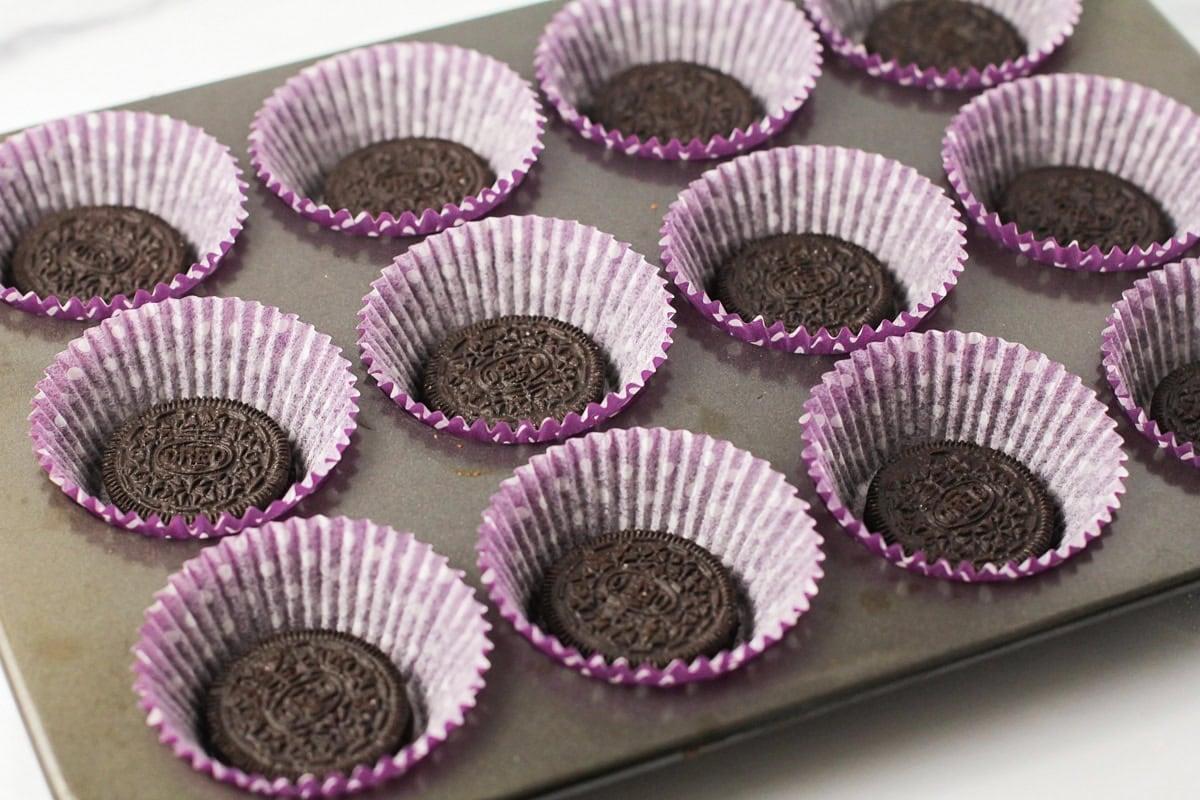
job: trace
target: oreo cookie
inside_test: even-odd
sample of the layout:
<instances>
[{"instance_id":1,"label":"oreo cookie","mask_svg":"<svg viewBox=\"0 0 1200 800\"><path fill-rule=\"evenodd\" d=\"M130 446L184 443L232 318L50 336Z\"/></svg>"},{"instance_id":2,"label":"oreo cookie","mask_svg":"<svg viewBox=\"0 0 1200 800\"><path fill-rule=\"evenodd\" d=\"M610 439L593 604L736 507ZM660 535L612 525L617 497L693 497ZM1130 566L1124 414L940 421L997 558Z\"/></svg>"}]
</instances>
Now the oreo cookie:
<instances>
[{"instance_id":1,"label":"oreo cookie","mask_svg":"<svg viewBox=\"0 0 1200 800\"><path fill-rule=\"evenodd\" d=\"M291 452L286 435L268 415L239 401L208 397L162 402L126 421L107 443L102 464L103 484L111 502L124 512L137 512L144 520L156 514L164 521L181 514L189 524L201 515L216 521L224 512L240 518L250 507L262 508L283 495L291 481Z\"/></svg>"},{"instance_id":2,"label":"oreo cookie","mask_svg":"<svg viewBox=\"0 0 1200 800\"><path fill-rule=\"evenodd\" d=\"M1150 415L1164 432L1173 432L1180 442L1200 443L1200 363L1192 363L1173 370L1159 383L1153 393L1150 408Z\"/></svg>"},{"instance_id":3,"label":"oreo cookie","mask_svg":"<svg viewBox=\"0 0 1200 800\"><path fill-rule=\"evenodd\" d=\"M1057 545L1060 535L1055 504L1039 480L1020 462L1001 451L966 442L930 442L908 448L891 457L877 472L869 484L863 520L869 531L881 534L888 544L899 544L907 553L923 550L929 562L945 557L952 565L966 560L978 568L987 563L1019 562L1040 555Z\"/></svg>"},{"instance_id":4,"label":"oreo cookie","mask_svg":"<svg viewBox=\"0 0 1200 800\"><path fill-rule=\"evenodd\" d=\"M745 130L764 116L762 106L739 81L714 69L686 62L662 62L635 65L610 78L595 94L592 105L583 111L590 119L626 136L633 135L644 141L657 137L663 145L674 139L686 144L695 139L706 141L717 135L728 137L735 129Z\"/></svg>"},{"instance_id":5,"label":"oreo cookie","mask_svg":"<svg viewBox=\"0 0 1200 800\"><path fill-rule=\"evenodd\" d=\"M903 0L881 10L870 22L863 43L868 52L880 55L885 61L894 60L901 64L915 64L923 68L933 67L945 73L954 67L961 73L973 67L978 70L1016 60L1027 53L1027 45L1014 26L1000 14L974 3L957 0Z\"/></svg>"},{"instance_id":6,"label":"oreo cookie","mask_svg":"<svg viewBox=\"0 0 1200 800\"><path fill-rule=\"evenodd\" d=\"M272 635L223 668L204 694L203 714L209 746L218 759L251 774L299 780L305 774L321 777L337 772L348 775L356 765L372 766L382 757L396 753L411 736L412 711L403 680L394 664L376 646L348 634L325 630L299 630Z\"/></svg>"},{"instance_id":7,"label":"oreo cookie","mask_svg":"<svg viewBox=\"0 0 1200 800\"><path fill-rule=\"evenodd\" d=\"M1049 166L1026 170L1015 177L1004 190L997 203L997 211L1002 221L1015 223L1020 231L1030 231L1039 239L1053 238L1062 246L1076 240L1084 250L1097 245L1105 253L1118 246L1127 251L1136 244L1146 248L1155 243L1165 241L1173 235L1174 226L1157 202L1133 184L1107 172L1087 168L1068 166Z\"/></svg>"},{"instance_id":8,"label":"oreo cookie","mask_svg":"<svg viewBox=\"0 0 1200 800\"><path fill-rule=\"evenodd\" d=\"M695 542L663 531L625 530L593 537L562 556L546 573L540 591L537 615L545 629L585 655L600 654L610 661L623 657L633 664L651 664L663 668L676 659L688 661L702 655L710 656L733 646L738 628L737 590L731 574L717 558Z\"/></svg>"},{"instance_id":9,"label":"oreo cookie","mask_svg":"<svg viewBox=\"0 0 1200 800\"><path fill-rule=\"evenodd\" d=\"M523 420L564 419L569 412L582 414L590 403L603 400L606 382L606 362L598 346L587 334L570 324L549 317L512 315L483 321L461 329L447 337L424 366L423 399L426 406L443 412L448 417L461 416L469 420L504 421L514 425Z\"/></svg>"},{"instance_id":10,"label":"oreo cookie","mask_svg":"<svg viewBox=\"0 0 1200 800\"><path fill-rule=\"evenodd\" d=\"M776 235L751 242L717 270L711 292L726 308L748 321L761 314L768 324L781 320L789 331L801 326L812 333L823 327L832 332L847 327L857 331L865 325L874 326L896 314L896 304L891 277L881 262L865 249L835 237L822 234L803 233Z\"/></svg>"},{"instance_id":11,"label":"oreo cookie","mask_svg":"<svg viewBox=\"0 0 1200 800\"><path fill-rule=\"evenodd\" d=\"M497 178L486 161L464 145L443 139L414 137L378 142L359 149L342 158L326 175L324 189L324 203L335 209L347 209L354 213L365 211L375 215L387 212L397 217L408 210L418 214L425 209L441 210L447 204L458 204L493 184Z\"/></svg>"},{"instance_id":12,"label":"oreo cookie","mask_svg":"<svg viewBox=\"0 0 1200 800\"><path fill-rule=\"evenodd\" d=\"M159 283L167 283L177 274L186 272L194 260L186 240L176 229L155 214L137 208L120 206L82 206L55 212L45 217L19 238L11 263L11 284L23 292L34 292L41 297L112 298L119 294L131 297L140 289L151 290Z\"/></svg>"}]
</instances>

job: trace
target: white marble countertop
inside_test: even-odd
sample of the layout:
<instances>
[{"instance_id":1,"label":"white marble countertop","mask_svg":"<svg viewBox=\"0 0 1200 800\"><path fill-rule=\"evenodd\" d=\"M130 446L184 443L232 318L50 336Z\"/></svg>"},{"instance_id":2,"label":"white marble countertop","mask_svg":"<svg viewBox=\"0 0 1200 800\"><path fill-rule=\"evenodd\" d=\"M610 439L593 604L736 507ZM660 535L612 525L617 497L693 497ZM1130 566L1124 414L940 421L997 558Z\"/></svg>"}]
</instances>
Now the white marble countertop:
<instances>
[{"instance_id":1,"label":"white marble countertop","mask_svg":"<svg viewBox=\"0 0 1200 800\"><path fill-rule=\"evenodd\" d=\"M1069 799L1188 796L1195 776L1191 766L1200 694L1200 594L1179 596L1092 626L866 699L807 722L794 724L575 795L581 797L725 799L732 797L780 798L940 797L1009 798L1016 795ZM8 2L0 13L0 131L205 83L320 54L529 4L510 0L455 0L451 4L368 0L342 5L302 0L41 0L33 3ZM51 796L5 679L0 684L0 798L48 800ZM1200 0L1152 0L1195 45L1200 48Z\"/></svg>"}]
</instances>

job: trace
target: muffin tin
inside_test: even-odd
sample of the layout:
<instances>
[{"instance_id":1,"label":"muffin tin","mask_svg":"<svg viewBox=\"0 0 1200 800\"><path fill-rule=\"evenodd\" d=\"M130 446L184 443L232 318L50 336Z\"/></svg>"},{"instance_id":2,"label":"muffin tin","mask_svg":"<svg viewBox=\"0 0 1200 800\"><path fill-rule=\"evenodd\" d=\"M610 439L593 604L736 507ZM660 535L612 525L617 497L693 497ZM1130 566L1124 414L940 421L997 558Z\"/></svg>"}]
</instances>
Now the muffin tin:
<instances>
[{"instance_id":1,"label":"muffin tin","mask_svg":"<svg viewBox=\"0 0 1200 800\"><path fill-rule=\"evenodd\" d=\"M782 641L736 673L708 683L666 690L610 686L562 667L531 647L493 608L488 611L496 646L486 684L464 726L415 770L370 795L381 798L489 798L530 795L572 785L823 708L1087 619L1200 578L1200 543L1191 520L1200 509L1196 472L1141 437L1119 409L1100 369L1100 334L1112 305L1139 275L1072 273L1023 261L969 228L967 270L923 328L961 328L1020 342L1065 365L1099 393L1123 436L1129 475L1116 519L1088 549L1046 574L1003 585L960 585L913 575L878 558L847 536L824 510L802 463L799 417L810 390L836 359L794 355L746 345L715 328L676 295L675 341L668 359L633 402L607 425L682 428L722 438L768 461L801 490L826 541L825 577L810 611ZM230 800L248 796L192 770L156 740L131 692L130 651L151 596L203 544L158 541L110 528L81 509L47 480L31 451L26 416L41 372L83 327L0 308L0 442L8 455L0 468L5 497L0 552L0 650L54 791L61 796ZM295 512L366 518L416 534L462 570L483 600L474 550L481 513L503 479L546 445L496 446L440 433L407 414L370 380L356 354L356 313L371 283L406 243L345 235L306 222L258 181L250 181L247 225L221 268L194 293L237 296L280 307L329 334L351 359L361 384L359 426L337 469ZM580 220L615 235L657 264L661 219L681 188L712 164L639 160L605 151L552 118L538 165L497 213L536 213ZM905 89L873 78L831 56L813 94L774 144L835 144L875 151L910 165L948 190L939 159L943 130L955 111L973 95ZM1049 60L1043 70L1102 73L1140 82L1197 108L1200 59L1148 4L1139 0L1089 1L1075 35ZM200 125L234 149L247 175L246 137L256 108L301 65L290 65L134 104ZM551 3L412 37L472 47L499 58L530 79L537 36L561 3Z\"/></svg>"}]
</instances>

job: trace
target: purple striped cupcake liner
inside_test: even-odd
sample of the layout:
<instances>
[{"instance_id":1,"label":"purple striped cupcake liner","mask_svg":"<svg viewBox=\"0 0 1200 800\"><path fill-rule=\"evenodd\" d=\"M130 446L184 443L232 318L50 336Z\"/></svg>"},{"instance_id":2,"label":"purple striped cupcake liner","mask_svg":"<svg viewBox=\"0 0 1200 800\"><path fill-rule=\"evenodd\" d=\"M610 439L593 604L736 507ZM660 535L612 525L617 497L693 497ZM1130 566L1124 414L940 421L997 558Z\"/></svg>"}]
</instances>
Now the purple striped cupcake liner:
<instances>
[{"instance_id":1,"label":"purple striped cupcake liner","mask_svg":"<svg viewBox=\"0 0 1200 800\"><path fill-rule=\"evenodd\" d=\"M1113 78L1079 74L1057 74L1021 79L984 92L962 108L948 126L942 149L943 165L968 217L1005 248L1039 262L1067 269L1090 271L1134 270L1157 265L1178 257L1200 239L1200 195L1193 190L1191 177L1200 167L1200 117L1188 107L1147 87ZM1053 238L1042 239L1001 220L995 210L999 194L1023 170L1050 165L1084 167L1108 172L1131 182L1155 199L1173 222L1177 232L1170 238L1146 248L1136 244L1127 251L1117 246L1107 253L1094 245L1085 250L1077 242L1061 243Z\"/></svg>"},{"instance_id":2,"label":"purple striped cupcake liner","mask_svg":"<svg viewBox=\"0 0 1200 800\"><path fill-rule=\"evenodd\" d=\"M248 148L256 174L272 192L305 218L332 229L368 236L406 237L433 233L483 216L503 202L522 181L540 154L545 120L533 88L505 63L470 49L434 43L393 43L361 48L320 61L291 78L265 101L252 122ZM397 215L331 207L321 200L325 175L340 159L369 144L404 137L442 138L464 145L487 161L497 177L492 185L443 208L409 209Z\"/></svg>"},{"instance_id":3,"label":"purple striped cupcake liner","mask_svg":"<svg viewBox=\"0 0 1200 800\"><path fill-rule=\"evenodd\" d=\"M1088 546L1110 521L1124 491L1125 457L1115 423L1093 391L1058 363L1022 345L976 333L930 331L876 342L842 360L814 387L800 422L803 430L803 460L822 500L843 528L871 552L920 575L967 582L1011 581L1055 567ZM1040 478L1061 509L1065 528L1056 548L1018 563L954 564L943 558L930 562L922 551L908 552L866 528L862 520L868 486L875 473L894 454L917 443L948 440L965 441L1001 450L1021 462Z\"/></svg>"},{"instance_id":4,"label":"purple striped cupcake liner","mask_svg":"<svg viewBox=\"0 0 1200 800\"><path fill-rule=\"evenodd\" d=\"M869 75L902 85L934 90L960 90L990 87L1030 74L1069 38L1079 20L1082 9L1082 0L970 0L997 13L1011 23L1027 44L1028 51L1014 61L986 65L982 70L971 67L964 72L954 67L944 72L935 68L899 62L868 51L863 42L871 22L881 11L900 0L805 0L805 6L829 48Z\"/></svg>"},{"instance_id":5,"label":"purple striped cupcake liner","mask_svg":"<svg viewBox=\"0 0 1200 800\"><path fill-rule=\"evenodd\" d=\"M230 150L200 128L163 115L128 111L101 111L52 121L17 133L0 143L0 300L23 311L37 315L76 320L99 320L119 311L184 295L215 270L243 228L247 186ZM13 254L22 235L51 213L88 205L128 205L156 214L182 234L197 258L186 271L172 276L168 282L138 287L132 296L94 297L41 296L6 284Z\"/></svg>"},{"instance_id":6,"label":"purple striped cupcake liner","mask_svg":"<svg viewBox=\"0 0 1200 800\"><path fill-rule=\"evenodd\" d=\"M554 16L539 40L535 58L536 75L544 93L566 123L588 139L628 155L658 159L708 159L737 153L755 146L779 133L809 96L821 71L820 39L800 9L785 0L712 0L700 4L691 0L573 0ZM660 142L655 136L647 141L618 130L608 130L582 113L596 91L610 78L633 65L666 61L684 61L712 68L738 80L758 99L765 111L764 117L744 130L737 129L712 136L708 141Z\"/></svg>"},{"instance_id":7,"label":"purple striped cupcake liner","mask_svg":"<svg viewBox=\"0 0 1200 800\"><path fill-rule=\"evenodd\" d=\"M134 688L149 725L172 751L196 770L221 781L258 794L285 797L333 797L361 791L406 773L463 724L483 685L492 646L484 608L459 571L450 568L445 558L411 535L369 521L318 516L271 523L224 540L183 564L147 609L133 653ZM273 633L304 629L325 629L349 633L378 647L396 666L407 685L414 714L414 739L398 751L370 764L357 765L349 774L306 775L297 781L247 773L207 752L198 697L223 665Z\"/></svg>"},{"instance_id":8,"label":"purple striped cupcake liner","mask_svg":"<svg viewBox=\"0 0 1200 800\"><path fill-rule=\"evenodd\" d=\"M52 482L76 503L114 527L154 537L199 538L228 535L280 516L316 490L340 459L356 426L358 392L349 363L329 338L288 312L237 298L189 297L146 306L114 316L87 330L57 355L36 388L29 420L34 452ZM104 449L113 433L129 418L158 403L191 397L217 397L238 400L268 414L286 433L292 450L292 474L298 479L265 508L250 508L238 518L226 512L214 520L202 515L190 523L179 514L169 519L122 511L109 501L101 476Z\"/></svg>"},{"instance_id":9,"label":"purple striped cupcake liner","mask_svg":"<svg viewBox=\"0 0 1200 800\"><path fill-rule=\"evenodd\" d=\"M359 344L367 371L389 397L413 416L440 431L484 441L505 444L549 441L579 433L620 412L638 393L665 359L675 328L669 290L657 270L627 244L580 222L535 216L512 216L475 221L420 242L395 259L373 284L359 313ZM603 400L589 404L581 415L571 411L564 419L524 420L515 425L446 415L423 404L421 386L423 363L452 332L477 322L512 314L548 316L572 324L590 336L607 356L611 376Z\"/></svg>"},{"instance_id":10,"label":"purple striped cupcake liner","mask_svg":"<svg viewBox=\"0 0 1200 800\"><path fill-rule=\"evenodd\" d=\"M841 147L793 146L744 155L710 170L691 183L671 205L662 229L661 252L664 267L682 294L709 321L736 338L763 347L798 353L840 353L860 348L871 342L913 330L954 287L965 265L964 226L947 194L912 168L879 155ZM789 331L782 321L767 322L761 315L749 320L727 309L707 292L719 268L751 241L782 233L821 233L835 236L867 249L887 267L903 296L898 316L870 327L808 330L802 326Z\"/></svg>"},{"instance_id":11,"label":"purple striped cupcake liner","mask_svg":"<svg viewBox=\"0 0 1200 800\"><path fill-rule=\"evenodd\" d=\"M1200 259L1189 258L1154 271L1134 283L1113 306L1102 335L1101 349L1104 372L1119 404L1142 435L1175 457L1195 467L1200 467L1200 457L1194 444L1162 429L1149 413L1152 397L1159 383L1174 370L1200 360Z\"/></svg>"},{"instance_id":12,"label":"purple striped cupcake liner","mask_svg":"<svg viewBox=\"0 0 1200 800\"><path fill-rule=\"evenodd\" d=\"M502 616L539 651L582 674L616 684L667 686L713 679L740 667L776 642L808 611L822 575L823 540L796 489L767 462L725 441L687 431L633 428L614 429L567 441L535 456L503 482L484 512L477 549L482 581ZM664 530L697 543L722 561L735 577L752 612L748 630L740 630L736 647L686 662L677 659L664 668L594 655L587 657L540 628L528 615L533 595L548 567L575 545L600 534L631 528Z\"/></svg>"}]
</instances>

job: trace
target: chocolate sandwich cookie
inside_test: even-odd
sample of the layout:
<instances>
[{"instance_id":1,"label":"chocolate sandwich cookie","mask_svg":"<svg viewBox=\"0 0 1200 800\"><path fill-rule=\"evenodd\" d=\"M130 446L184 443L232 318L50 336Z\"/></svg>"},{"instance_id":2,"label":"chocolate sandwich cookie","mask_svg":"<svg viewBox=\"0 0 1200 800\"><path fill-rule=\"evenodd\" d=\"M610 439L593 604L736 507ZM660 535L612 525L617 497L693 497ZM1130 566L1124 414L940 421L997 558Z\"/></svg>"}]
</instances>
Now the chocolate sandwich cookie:
<instances>
[{"instance_id":1,"label":"chocolate sandwich cookie","mask_svg":"<svg viewBox=\"0 0 1200 800\"><path fill-rule=\"evenodd\" d=\"M731 574L717 558L695 542L661 531L625 530L588 539L560 558L549 570L542 581L538 610L542 627L586 655L598 653L610 661L624 656L631 664L652 664L663 668L676 659L689 661L701 655L711 656L733 645L737 631L737 591Z\"/></svg>"},{"instance_id":2,"label":"chocolate sandwich cookie","mask_svg":"<svg viewBox=\"0 0 1200 800\"><path fill-rule=\"evenodd\" d=\"M23 292L32 291L42 297L114 298L119 293L131 298L138 289L151 290L159 283L168 283L173 276L187 271L193 261L189 246L181 234L157 215L137 208L120 206L82 206L59 211L46 216L18 240L11 263L12 284Z\"/></svg>"},{"instance_id":3,"label":"chocolate sandwich cookie","mask_svg":"<svg viewBox=\"0 0 1200 800\"><path fill-rule=\"evenodd\" d=\"M286 435L268 415L239 401L207 397L162 402L126 421L110 440L103 456L102 477L110 501L124 512L137 512L144 520L155 514L165 521L178 514L191 523L200 515L216 521L223 512L239 517L252 507L263 508L283 494L291 482L291 452Z\"/></svg>"},{"instance_id":4,"label":"chocolate sandwich cookie","mask_svg":"<svg viewBox=\"0 0 1200 800\"><path fill-rule=\"evenodd\" d=\"M1057 544L1059 534L1054 504L1042 484L1023 464L1001 451L965 442L936 442L917 445L899 452L880 468L869 485L863 520L869 531L881 534L889 544L899 544L907 553L922 550L930 562L944 557L954 565L965 560L979 567L986 563L1019 562L1046 552Z\"/></svg>"},{"instance_id":5,"label":"chocolate sandwich cookie","mask_svg":"<svg viewBox=\"0 0 1200 800\"><path fill-rule=\"evenodd\" d=\"M832 332L847 327L857 331L865 325L873 326L896 315L892 279L878 259L859 246L825 234L802 233L777 235L753 241L717 270L712 293L729 310L749 321L761 314L769 324L782 320L789 331L801 326L812 333L823 327Z\"/></svg>"},{"instance_id":6,"label":"chocolate sandwich cookie","mask_svg":"<svg viewBox=\"0 0 1200 800\"><path fill-rule=\"evenodd\" d=\"M458 204L493 184L496 177L486 161L466 146L439 138L402 138L375 143L355 151L341 159L325 177L324 202L335 210L344 208L356 213L364 210L374 215L387 212L396 217L408 210L418 214L425 209L439 210L449 203Z\"/></svg>"},{"instance_id":7,"label":"chocolate sandwich cookie","mask_svg":"<svg viewBox=\"0 0 1200 800\"><path fill-rule=\"evenodd\" d=\"M685 144L695 139L706 141L715 135L728 136L736 129L745 130L763 117L762 107L750 92L737 80L714 69L686 62L662 62L636 65L617 74L598 90L591 106L583 112L593 120L624 135L634 135L644 141L654 137L664 144L673 139Z\"/></svg>"},{"instance_id":8,"label":"chocolate sandwich cookie","mask_svg":"<svg viewBox=\"0 0 1200 800\"><path fill-rule=\"evenodd\" d=\"M1178 440L1200 443L1200 363L1192 363L1171 371L1157 386L1153 394L1150 409L1150 415L1164 432L1173 432Z\"/></svg>"},{"instance_id":9,"label":"chocolate sandwich cookie","mask_svg":"<svg viewBox=\"0 0 1200 800\"><path fill-rule=\"evenodd\" d=\"M271 635L225 667L205 692L203 711L209 745L217 758L248 773L297 780L306 773L319 777L338 772L348 775L356 765L372 766L382 757L398 752L409 737L412 714L403 679L393 663L377 647L348 634L325 630L298 630Z\"/></svg>"},{"instance_id":10,"label":"chocolate sandwich cookie","mask_svg":"<svg viewBox=\"0 0 1200 800\"><path fill-rule=\"evenodd\" d=\"M603 400L606 370L605 359L598 346L586 333L567 323L549 317L512 315L483 321L461 329L447 337L424 366L423 399L427 407L441 411L449 417L459 415L469 420L506 421L512 425L526 419L539 423L547 418L562 421L570 411L582 414L590 403Z\"/></svg>"},{"instance_id":11,"label":"chocolate sandwich cookie","mask_svg":"<svg viewBox=\"0 0 1200 800\"><path fill-rule=\"evenodd\" d=\"M1088 168L1065 166L1051 166L1025 170L1012 180L999 198L997 211L1003 223L1013 222L1020 231L1030 231L1039 239L1053 238L1062 246L1075 241L1085 250L1097 245L1105 253L1118 246L1127 252L1136 244L1146 248L1155 243L1165 241L1173 235L1174 226L1157 202L1136 186L1112 174Z\"/></svg>"},{"instance_id":12,"label":"chocolate sandwich cookie","mask_svg":"<svg viewBox=\"0 0 1200 800\"><path fill-rule=\"evenodd\" d=\"M904 0L880 11L871 21L863 43L868 52L880 55L885 61L894 60L901 64L915 64L923 68L933 67L945 73L954 67L962 73L972 67L982 71L987 65L1000 65L1007 61L1015 61L1027 53L1027 45L1013 25L1004 17L989 9L974 3L957 0Z\"/></svg>"}]
</instances>

